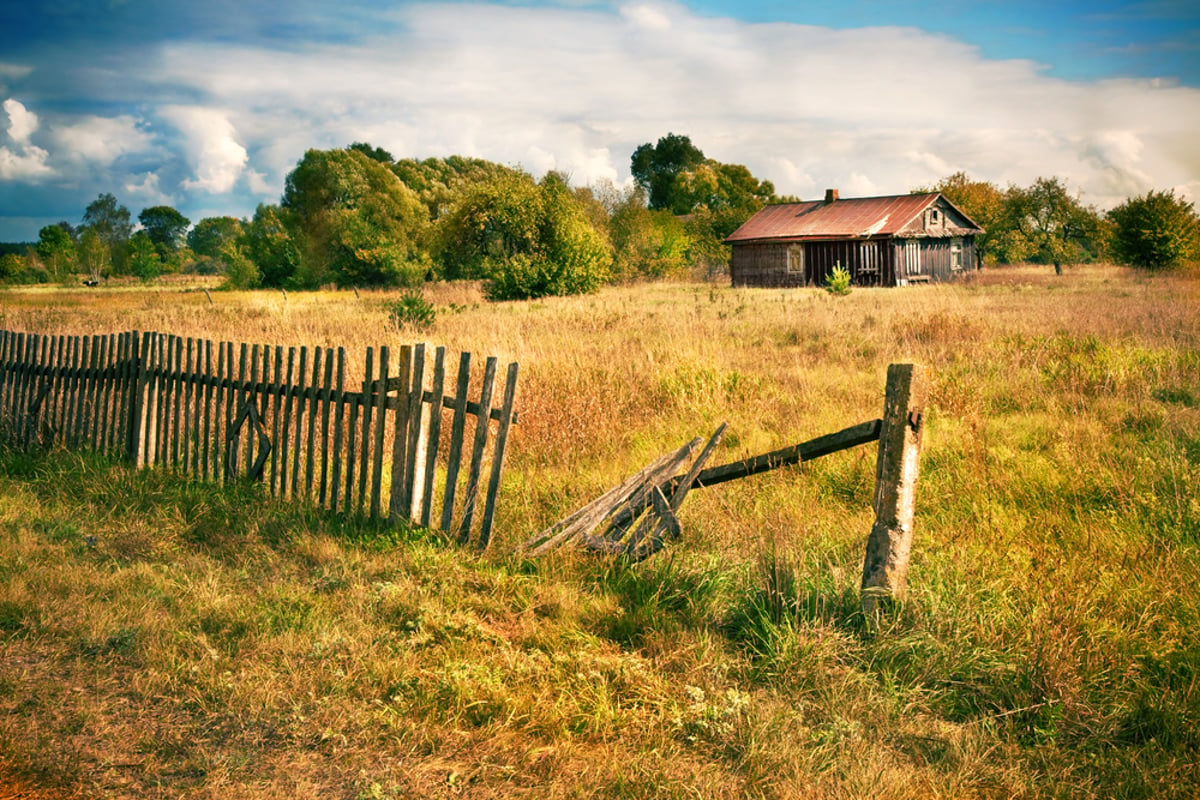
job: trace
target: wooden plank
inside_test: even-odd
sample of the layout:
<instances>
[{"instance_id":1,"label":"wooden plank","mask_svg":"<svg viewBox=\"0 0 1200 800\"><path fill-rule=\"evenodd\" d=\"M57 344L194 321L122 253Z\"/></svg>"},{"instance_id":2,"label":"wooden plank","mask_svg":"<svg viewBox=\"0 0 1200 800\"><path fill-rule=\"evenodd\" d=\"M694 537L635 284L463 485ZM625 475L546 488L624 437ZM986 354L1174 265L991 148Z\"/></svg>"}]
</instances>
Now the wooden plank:
<instances>
[{"instance_id":1,"label":"wooden plank","mask_svg":"<svg viewBox=\"0 0 1200 800\"><path fill-rule=\"evenodd\" d=\"M73 336L71 361L69 366L70 386L68 396L69 410L68 419L64 428L64 441L67 447L74 449L78 444L82 414L83 384L83 375L88 353L89 344L86 337Z\"/></svg>"},{"instance_id":2,"label":"wooden plank","mask_svg":"<svg viewBox=\"0 0 1200 800\"><path fill-rule=\"evenodd\" d=\"M366 351L365 368L365 377L362 388L361 409L361 435L360 450L358 462L358 484L356 496L355 511L359 514L363 514L365 503L370 460L370 430L373 407L370 387L372 383L374 364L374 348L368 347Z\"/></svg>"},{"instance_id":3,"label":"wooden plank","mask_svg":"<svg viewBox=\"0 0 1200 800\"><path fill-rule=\"evenodd\" d=\"M627 502L647 485L657 485L664 472L669 473L682 456L678 452L661 456L637 472L631 475L619 485L608 490L592 501L529 539L516 548L518 553L528 551L531 555L540 555L576 536L591 530L616 510Z\"/></svg>"},{"instance_id":4,"label":"wooden plank","mask_svg":"<svg viewBox=\"0 0 1200 800\"><path fill-rule=\"evenodd\" d=\"M171 374L169 384L171 395L171 410L169 416L168 430L170 439L169 460L171 469L178 469L184 446L184 436L185 432L183 414L184 387L183 380L184 338L173 334L171 354Z\"/></svg>"},{"instance_id":5,"label":"wooden plank","mask_svg":"<svg viewBox=\"0 0 1200 800\"><path fill-rule=\"evenodd\" d=\"M869 536L864 559L861 602L864 613L870 615L885 608L891 602L905 599L907 591L907 573L912 544L916 486L919 474L920 453L924 428L923 419L929 388L928 372L924 366L909 364L891 364L888 369L884 414L880 433L874 501L876 519Z\"/></svg>"},{"instance_id":6,"label":"wooden plank","mask_svg":"<svg viewBox=\"0 0 1200 800\"><path fill-rule=\"evenodd\" d=\"M514 361L508 365L505 388L501 408L501 417L496 436L483 516L480 529L479 548L486 549L490 543L491 531L502 472L507 439L513 414L518 373L518 364Z\"/></svg>"},{"instance_id":7,"label":"wooden plank","mask_svg":"<svg viewBox=\"0 0 1200 800\"><path fill-rule=\"evenodd\" d=\"M237 376L231 397L231 406L228 410L229 420L229 427L227 431L227 445L229 452L227 459L227 468L231 477L238 477L239 464L245 460L243 455L246 451L246 438L235 424L249 399L246 387L248 381L250 368L250 346L246 343L239 344ZM247 470L252 462L246 461Z\"/></svg>"},{"instance_id":8,"label":"wooden plank","mask_svg":"<svg viewBox=\"0 0 1200 800\"><path fill-rule=\"evenodd\" d=\"M272 445L271 452L269 490L274 495L282 494L282 487L280 481L279 462L281 450L280 431L282 422L281 415L284 388L283 379L283 349L280 344L274 347L274 353L271 382L269 393L271 408L271 439Z\"/></svg>"},{"instance_id":9,"label":"wooden plank","mask_svg":"<svg viewBox=\"0 0 1200 800\"><path fill-rule=\"evenodd\" d=\"M652 497L653 513L646 515L627 543L624 552L631 560L639 561L649 557L662 548L664 534L677 539L681 534L681 527L675 515L682 505L696 478L724 435L728 424L722 422L689 468L688 472L678 481L670 498L666 497L659 487L655 487Z\"/></svg>"},{"instance_id":10,"label":"wooden plank","mask_svg":"<svg viewBox=\"0 0 1200 800\"><path fill-rule=\"evenodd\" d=\"M836 452L879 440L881 420L872 420L786 448L751 458L703 470L693 481L692 487L706 487L818 458Z\"/></svg>"},{"instance_id":11,"label":"wooden plank","mask_svg":"<svg viewBox=\"0 0 1200 800\"><path fill-rule=\"evenodd\" d=\"M343 498L343 511L349 514L354 512L354 488L356 475L357 457L358 425L359 412L362 399L362 393L347 392L346 396L349 403L349 411L346 427L345 473L346 483Z\"/></svg>"},{"instance_id":12,"label":"wooden plank","mask_svg":"<svg viewBox=\"0 0 1200 800\"><path fill-rule=\"evenodd\" d=\"M407 522L406 510L409 506L410 477L407 473L408 455L408 433L411 410L411 402L413 346L404 344L401 348L398 369L398 377L391 379L385 387L385 391L396 390L398 394L393 423L393 435L391 460L392 470L389 498L389 519L392 523Z\"/></svg>"},{"instance_id":13,"label":"wooden plank","mask_svg":"<svg viewBox=\"0 0 1200 800\"><path fill-rule=\"evenodd\" d=\"M193 434L194 414L193 402L194 398L195 342L194 337L187 337L184 344L182 380L183 380L182 392L183 396L182 425L178 435L181 440L181 468L185 474L189 472L194 456Z\"/></svg>"},{"instance_id":14,"label":"wooden plank","mask_svg":"<svg viewBox=\"0 0 1200 800\"><path fill-rule=\"evenodd\" d=\"M56 419L57 403L62 393L59 389L57 378L60 371L60 358L56 349L59 337L38 336L33 343L30 362L29 378L25 395L22 405L22 424L21 429L23 446L30 447L35 443L38 417L48 421L50 427L55 430L63 429ZM50 388L50 395L42 394L45 388ZM39 396L44 398L40 404L36 403ZM41 404L47 406L44 414L41 409Z\"/></svg>"},{"instance_id":15,"label":"wooden plank","mask_svg":"<svg viewBox=\"0 0 1200 800\"><path fill-rule=\"evenodd\" d=\"M424 429L423 401L425 362L425 343L419 343L413 346L412 367L412 375L408 394L409 404L406 457L404 474L405 480L406 500L403 511L405 518L410 521L417 518L421 494L424 489L424 464L428 443L428 439Z\"/></svg>"},{"instance_id":16,"label":"wooden plank","mask_svg":"<svg viewBox=\"0 0 1200 800\"><path fill-rule=\"evenodd\" d=\"M145 359L151 336L150 332L143 332L140 337L137 331L133 331L131 339L130 350L131 357L128 372L130 392L129 414L126 432L126 453L130 463L139 468L145 465L146 391L147 374Z\"/></svg>"},{"instance_id":17,"label":"wooden plank","mask_svg":"<svg viewBox=\"0 0 1200 800\"><path fill-rule=\"evenodd\" d=\"M432 393L430 405L427 439L428 443L424 471L424 486L420 501L419 520L422 527L429 527L432 508L437 459L440 445L440 438L445 376L445 347L438 347L435 352Z\"/></svg>"},{"instance_id":18,"label":"wooden plank","mask_svg":"<svg viewBox=\"0 0 1200 800\"><path fill-rule=\"evenodd\" d=\"M94 357L94 340L92 336L81 336L81 349L77 396L77 410L75 422L72 431L74 449L82 449L85 445L88 433L87 427L91 409L88 401L91 385L90 375L92 362Z\"/></svg>"},{"instance_id":19,"label":"wooden plank","mask_svg":"<svg viewBox=\"0 0 1200 800\"><path fill-rule=\"evenodd\" d=\"M372 466L370 485L370 519L379 519L381 510L381 490L385 426L384 422L387 394L386 390L379 388L375 398L375 418ZM379 369L380 377L385 383L388 377L390 352L388 346L382 346L379 355Z\"/></svg>"},{"instance_id":20,"label":"wooden plank","mask_svg":"<svg viewBox=\"0 0 1200 800\"><path fill-rule=\"evenodd\" d=\"M313 478L314 466L317 456L315 448L315 438L316 424L319 418L319 400L317 388L320 384L320 375L324 348L316 347L313 351L312 377L308 384L308 394L309 412L307 416L307 428L304 471L305 475L304 484L307 499L312 497L314 483Z\"/></svg>"},{"instance_id":21,"label":"wooden plank","mask_svg":"<svg viewBox=\"0 0 1200 800\"><path fill-rule=\"evenodd\" d=\"M104 397L103 390L109 382L105 378L107 362L110 356L108 348L109 336L93 335L93 354L89 395L90 399L89 406L88 445L95 453L102 449L101 425L103 418Z\"/></svg>"},{"instance_id":22,"label":"wooden plank","mask_svg":"<svg viewBox=\"0 0 1200 800\"><path fill-rule=\"evenodd\" d=\"M462 450L466 411L466 396L469 386L471 353L463 352L460 356L459 372L457 378L455 399L459 402L455 405L452 423L450 449L448 454L447 477L443 495L443 504L440 525L442 531L448 533L451 529L459 468Z\"/></svg>"},{"instance_id":23,"label":"wooden plank","mask_svg":"<svg viewBox=\"0 0 1200 800\"><path fill-rule=\"evenodd\" d=\"M295 418L295 424L293 429L289 430L289 434L292 438L291 467L291 481L290 492L293 497L299 493L302 470L301 464L304 423L306 378L308 367L308 346L301 346L299 353L297 376L294 390L295 396L294 406Z\"/></svg>"},{"instance_id":24,"label":"wooden plank","mask_svg":"<svg viewBox=\"0 0 1200 800\"><path fill-rule=\"evenodd\" d=\"M13 362L9 392L11 398L9 402L11 433L14 445L19 443L24 430L23 419L23 411L24 388L27 375L27 360L31 337L22 332L15 335L12 345L13 351Z\"/></svg>"},{"instance_id":25,"label":"wooden plank","mask_svg":"<svg viewBox=\"0 0 1200 800\"><path fill-rule=\"evenodd\" d=\"M482 461L489 431L492 397L498 360L494 357L487 357L485 371L479 404L481 408L476 420L469 474L464 497L463 515L459 532L459 543L465 543L469 537L477 500Z\"/></svg>"},{"instance_id":26,"label":"wooden plank","mask_svg":"<svg viewBox=\"0 0 1200 800\"><path fill-rule=\"evenodd\" d=\"M8 402L11 394L9 388L12 373L11 368L11 354L12 334L6 330L0 330L0 437L5 436L9 426L9 415Z\"/></svg>"},{"instance_id":27,"label":"wooden plank","mask_svg":"<svg viewBox=\"0 0 1200 800\"><path fill-rule=\"evenodd\" d=\"M169 467L169 424L171 392L170 377L170 369L173 351L174 335L160 334L155 360L156 364L157 413L155 434L156 440L156 463Z\"/></svg>"},{"instance_id":28,"label":"wooden plank","mask_svg":"<svg viewBox=\"0 0 1200 800\"><path fill-rule=\"evenodd\" d=\"M8 437L12 435L14 415L12 408L13 392L12 388L15 376L15 353L16 337L13 332L5 330L0 333L0 436L4 442L8 443Z\"/></svg>"},{"instance_id":29,"label":"wooden plank","mask_svg":"<svg viewBox=\"0 0 1200 800\"><path fill-rule=\"evenodd\" d=\"M297 352L295 347L289 347L288 352L285 382L286 388L283 401L283 416L279 438L277 445L280 460L279 469L280 496L288 496L292 493L288 477L294 472L290 469L290 463L292 443L293 418L295 381L295 372Z\"/></svg>"},{"instance_id":30,"label":"wooden plank","mask_svg":"<svg viewBox=\"0 0 1200 800\"><path fill-rule=\"evenodd\" d=\"M212 429L208 439L212 451L209 456L210 460L209 474L214 482L220 482L224 479L223 446L225 431L225 406L226 390L225 385L228 366L225 343L220 341L216 344L217 354L216 381L213 387L213 407L211 411Z\"/></svg>"},{"instance_id":31,"label":"wooden plank","mask_svg":"<svg viewBox=\"0 0 1200 800\"><path fill-rule=\"evenodd\" d=\"M214 374L213 365L213 340L206 339L203 344L204 356L204 374L205 378L203 392L202 431L201 435L202 447L200 471L202 476L207 480L213 479L212 468L211 449L213 433L214 396L215 384L219 379L219 371Z\"/></svg>"},{"instance_id":32,"label":"wooden plank","mask_svg":"<svg viewBox=\"0 0 1200 800\"><path fill-rule=\"evenodd\" d=\"M260 344L253 344L250 349L251 354L249 383L245 390L245 408L253 408L257 412L259 401L259 385L262 350ZM245 475L252 476L253 468L257 461L258 438L251 426L243 425L240 434L246 455L245 460ZM257 413L249 419L257 419Z\"/></svg>"},{"instance_id":33,"label":"wooden plank","mask_svg":"<svg viewBox=\"0 0 1200 800\"><path fill-rule=\"evenodd\" d=\"M113 411L116 396L121 380L119 373L120 355L120 343L124 334L110 333L106 338L106 343L102 348L102 377L100 388L99 416L96 425L98 436L97 448L104 452L110 452L113 448L113 443L116 432L116 416Z\"/></svg>"},{"instance_id":34,"label":"wooden plank","mask_svg":"<svg viewBox=\"0 0 1200 800\"><path fill-rule=\"evenodd\" d=\"M331 413L331 387L333 378L334 354L333 349L326 349L325 354L325 369L320 391L321 421L320 464L320 473L318 505L325 508L327 499L329 472L330 419Z\"/></svg>"},{"instance_id":35,"label":"wooden plank","mask_svg":"<svg viewBox=\"0 0 1200 800\"><path fill-rule=\"evenodd\" d=\"M344 349L339 347L337 351L336 398L336 404L334 424L333 459L331 478L331 486L330 509L337 511L339 502L339 494L341 490L341 469L344 459L342 447L343 441L343 426L345 407L345 400L343 391L345 375L345 356Z\"/></svg>"}]
</instances>

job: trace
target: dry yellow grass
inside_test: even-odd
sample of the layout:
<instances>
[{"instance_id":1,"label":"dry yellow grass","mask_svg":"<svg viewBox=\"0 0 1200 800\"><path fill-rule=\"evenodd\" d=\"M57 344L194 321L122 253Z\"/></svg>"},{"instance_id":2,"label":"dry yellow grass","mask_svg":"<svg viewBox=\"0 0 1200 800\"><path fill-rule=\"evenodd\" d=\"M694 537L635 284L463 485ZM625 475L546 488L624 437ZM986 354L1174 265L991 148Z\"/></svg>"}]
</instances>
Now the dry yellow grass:
<instances>
[{"instance_id":1,"label":"dry yellow grass","mask_svg":"<svg viewBox=\"0 0 1200 800\"><path fill-rule=\"evenodd\" d=\"M219 491L58 454L42 461L7 455L0 488L0 761L36 785L107 796L374 797L1191 797L1198 791L1200 615L1190 587L1200 561L1200 284L1186 275L1152 277L1104 266L1073 269L1059 279L1045 266L986 271L959 285L830 294L667 283L606 289L594 296L488 305L473 284L428 287L438 321L419 337L440 345L521 362L520 423L512 439L493 552L479 560L431 537L394 538L272 503L249 490ZM728 420L731 430L715 462L763 452L879 416L888 363L924 362L934 373L909 601L887 630L871 633L854 614L875 464L870 448L691 494L683 510L684 539L640 568L626 568L565 552L531 565L508 556L509 548L663 452ZM384 293L182 292L179 287L0 292L0 329L79 334L135 329L262 344L368 346L401 344L418 334L390 327Z\"/></svg>"}]
</instances>

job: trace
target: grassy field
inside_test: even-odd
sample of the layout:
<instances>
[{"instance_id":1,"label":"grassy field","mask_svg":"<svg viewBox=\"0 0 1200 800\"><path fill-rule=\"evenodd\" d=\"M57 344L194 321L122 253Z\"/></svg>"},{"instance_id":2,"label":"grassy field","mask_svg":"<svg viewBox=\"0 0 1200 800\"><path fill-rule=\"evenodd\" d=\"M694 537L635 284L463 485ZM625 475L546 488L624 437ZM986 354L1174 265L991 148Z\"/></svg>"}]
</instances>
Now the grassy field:
<instances>
[{"instance_id":1,"label":"grassy field","mask_svg":"<svg viewBox=\"0 0 1200 800\"><path fill-rule=\"evenodd\" d=\"M1192 798L1200 791L1200 292L1195 275L1151 276L1097 265L1055 277L1046 266L987 270L965 284L831 294L818 290L738 290L711 284L658 284L606 289L595 296L488 305L473 284L430 287L439 318L428 332L399 331L388 321L386 293L208 293L170 288L0 291L0 329L79 334L137 329L281 345L381 345L418 339L522 363L518 408L492 551L477 557L429 532L375 529L273 501L254 486L214 488L88 454L0 452L0 776L50 797L338 797ZM729 422L717 463L778 448L881 415L887 364L921 362L933 371L908 601L878 630L856 611L875 469L872 447L690 494L682 512L683 538L634 568L569 551L531 562L512 556L512 547L666 451Z\"/></svg>"}]
</instances>

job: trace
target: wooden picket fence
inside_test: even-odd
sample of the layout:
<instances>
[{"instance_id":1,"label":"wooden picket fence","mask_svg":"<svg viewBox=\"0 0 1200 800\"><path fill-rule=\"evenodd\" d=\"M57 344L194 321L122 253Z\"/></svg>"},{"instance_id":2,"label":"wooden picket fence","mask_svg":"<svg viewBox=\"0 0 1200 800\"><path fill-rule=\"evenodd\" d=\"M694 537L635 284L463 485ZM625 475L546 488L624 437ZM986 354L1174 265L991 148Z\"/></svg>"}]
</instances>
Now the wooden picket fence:
<instances>
[{"instance_id":1,"label":"wooden picket fence","mask_svg":"<svg viewBox=\"0 0 1200 800\"><path fill-rule=\"evenodd\" d=\"M489 356L473 391L470 353L460 353L456 376L448 383L446 348L429 349L424 344L366 349L362 371L352 376L345 349L246 345L135 331L95 336L54 336L0 331L0 439L22 448L60 446L122 452L138 467L163 466L210 482L262 481L274 495L299 498L336 512L439 528L466 543L476 531L479 548L489 545L509 430L518 417L514 409L518 364L508 364L500 398L496 398L498 359Z\"/></svg>"}]
</instances>

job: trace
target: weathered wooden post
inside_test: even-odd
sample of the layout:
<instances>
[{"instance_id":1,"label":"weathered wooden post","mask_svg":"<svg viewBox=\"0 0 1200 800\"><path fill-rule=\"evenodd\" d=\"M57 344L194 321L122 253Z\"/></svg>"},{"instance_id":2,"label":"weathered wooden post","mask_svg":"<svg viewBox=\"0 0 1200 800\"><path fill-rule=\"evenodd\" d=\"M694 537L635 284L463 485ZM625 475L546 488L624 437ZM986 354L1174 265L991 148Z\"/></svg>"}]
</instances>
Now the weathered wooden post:
<instances>
[{"instance_id":1,"label":"weathered wooden post","mask_svg":"<svg viewBox=\"0 0 1200 800\"><path fill-rule=\"evenodd\" d=\"M928 392L927 370L924 366L909 364L891 364L888 369L884 415L880 432L874 501L876 518L867 544L862 583L862 609L870 616L887 601L903 599L906 593L906 578L912 542L916 485L918 477L924 413Z\"/></svg>"}]
</instances>

